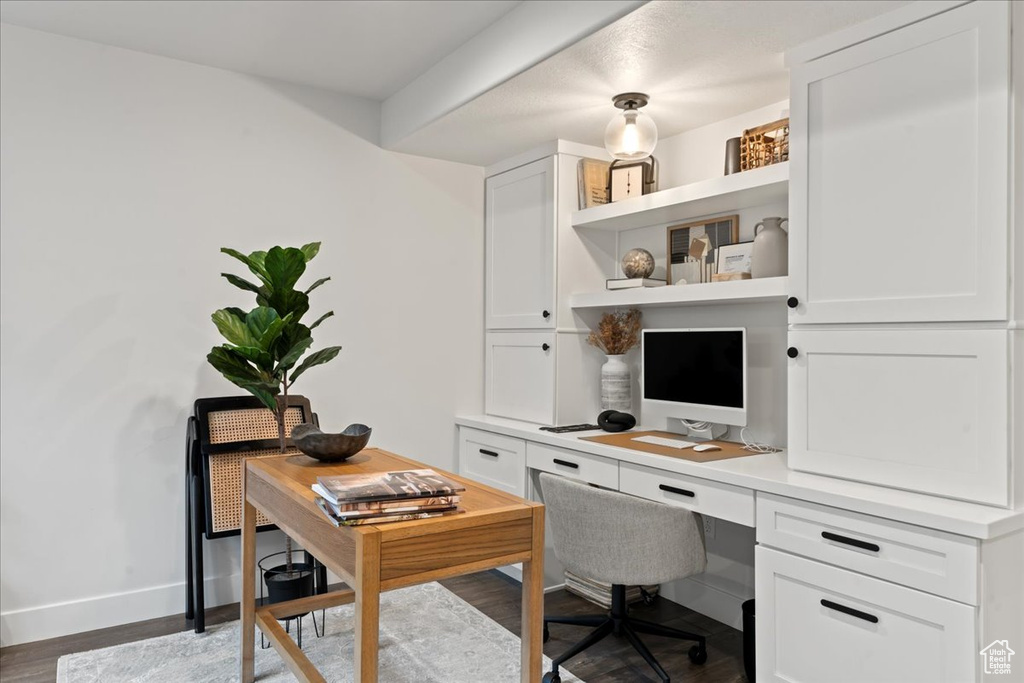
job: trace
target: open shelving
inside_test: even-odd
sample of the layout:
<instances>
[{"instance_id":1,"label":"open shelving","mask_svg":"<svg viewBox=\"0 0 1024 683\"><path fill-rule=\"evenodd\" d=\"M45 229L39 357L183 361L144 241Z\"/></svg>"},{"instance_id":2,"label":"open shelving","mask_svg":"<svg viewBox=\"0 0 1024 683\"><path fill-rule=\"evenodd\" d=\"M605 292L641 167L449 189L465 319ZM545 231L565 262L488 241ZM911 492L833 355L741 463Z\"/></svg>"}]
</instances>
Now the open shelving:
<instances>
[{"instance_id":1,"label":"open shelving","mask_svg":"<svg viewBox=\"0 0 1024 683\"><path fill-rule=\"evenodd\" d=\"M770 278L642 288L574 294L570 296L570 306L574 309L589 309L623 307L639 307L692 306L754 303L776 301L782 302L788 297L788 278L783 276Z\"/></svg>"},{"instance_id":2,"label":"open shelving","mask_svg":"<svg viewBox=\"0 0 1024 683\"><path fill-rule=\"evenodd\" d=\"M789 161L668 189L646 195L573 212L572 223L574 227L618 231L647 227L759 206L788 198Z\"/></svg>"}]
</instances>

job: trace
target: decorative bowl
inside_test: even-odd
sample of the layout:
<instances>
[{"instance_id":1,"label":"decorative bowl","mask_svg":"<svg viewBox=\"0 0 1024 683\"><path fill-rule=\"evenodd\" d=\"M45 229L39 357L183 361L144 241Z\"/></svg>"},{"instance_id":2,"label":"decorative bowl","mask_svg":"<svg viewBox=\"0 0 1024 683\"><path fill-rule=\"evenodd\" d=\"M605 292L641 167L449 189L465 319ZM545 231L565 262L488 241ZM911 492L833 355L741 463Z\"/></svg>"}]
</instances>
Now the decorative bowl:
<instances>
[{"instance_id":1,"label":"decorative bowl","mask_svg":"<svg viewBox=\"0 0 1024 683\"><path fill-rule=\"evenodd\" d=\"M318 427L308 423L302 423L292 428L291 438L295 446L303 453L311 457L324 462L331 462L342 461L361 451L369 441L372 429L366 425L357 423L351 424L340 433L334 434L322 432Z\"/></svg>"}]
</instances>

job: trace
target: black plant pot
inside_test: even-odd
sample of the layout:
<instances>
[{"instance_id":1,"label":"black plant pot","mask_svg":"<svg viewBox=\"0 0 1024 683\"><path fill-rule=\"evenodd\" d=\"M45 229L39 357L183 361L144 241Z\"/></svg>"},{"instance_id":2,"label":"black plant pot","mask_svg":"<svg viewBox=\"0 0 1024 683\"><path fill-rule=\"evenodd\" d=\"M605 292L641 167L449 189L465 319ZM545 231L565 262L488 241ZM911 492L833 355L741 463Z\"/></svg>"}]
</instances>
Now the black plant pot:
<instances>
[{"instance_id":1,"label":"black plant pot","mask_svg":"<svg viewBox=\"0 0 1024 683\"><path fill-rule=\"evenodd\" d=\"M313 595L315 591L314 586L314 566L304 563L293 563L291 571L288 570L287 565L281 565L270 568L264 572L264 579L267 587L269 603L279 603Z\"/></svg>"}]
</instances>

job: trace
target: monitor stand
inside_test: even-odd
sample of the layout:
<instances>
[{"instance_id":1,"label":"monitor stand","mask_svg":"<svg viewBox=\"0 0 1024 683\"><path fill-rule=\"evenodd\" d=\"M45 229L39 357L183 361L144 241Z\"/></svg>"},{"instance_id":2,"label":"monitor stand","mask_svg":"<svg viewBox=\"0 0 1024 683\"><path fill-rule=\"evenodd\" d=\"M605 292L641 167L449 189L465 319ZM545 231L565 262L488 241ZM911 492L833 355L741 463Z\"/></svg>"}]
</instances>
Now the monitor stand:
<instances>
[{"instance_id":1,"label":"monitor stand","mask_svg":"<svg viewBox=\"0 0 1024 683\"><path fill-rule=\"evenodd\" d=\"M722 438L728 433L728 425L708 422L700 423L691 422L688 424L680 418L668 418L668 430L683 435L699 440L713 440ZM690 424L702 424L706 427L700 428L690 426Z\"/></svg>"}]
</instances>

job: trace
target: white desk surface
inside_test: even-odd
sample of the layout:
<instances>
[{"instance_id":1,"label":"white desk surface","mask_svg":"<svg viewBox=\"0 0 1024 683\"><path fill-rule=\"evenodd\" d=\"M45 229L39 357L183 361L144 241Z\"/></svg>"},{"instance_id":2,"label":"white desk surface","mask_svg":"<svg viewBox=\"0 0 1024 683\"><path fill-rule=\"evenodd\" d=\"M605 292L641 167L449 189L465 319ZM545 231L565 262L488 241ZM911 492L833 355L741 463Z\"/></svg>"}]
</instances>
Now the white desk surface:
<instances>
[{"instance_id":1,"label":"white desk surface","mask_svg":"<svg viewBox=\"0 0 1024 683\"><path fill-rule=\"evenodd\" d=\"M994 538L1024 527L1024 509L1010 510L790 470L787 465L785 452L700 463L586 441L579 438L604 434L601 430L559 434L539 430L540 425L490 416L456 416L455 423L459 425L597 455L760 491L835 507L980 539Z\"/></svg>"}]
</instances>

